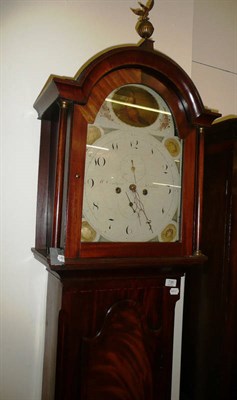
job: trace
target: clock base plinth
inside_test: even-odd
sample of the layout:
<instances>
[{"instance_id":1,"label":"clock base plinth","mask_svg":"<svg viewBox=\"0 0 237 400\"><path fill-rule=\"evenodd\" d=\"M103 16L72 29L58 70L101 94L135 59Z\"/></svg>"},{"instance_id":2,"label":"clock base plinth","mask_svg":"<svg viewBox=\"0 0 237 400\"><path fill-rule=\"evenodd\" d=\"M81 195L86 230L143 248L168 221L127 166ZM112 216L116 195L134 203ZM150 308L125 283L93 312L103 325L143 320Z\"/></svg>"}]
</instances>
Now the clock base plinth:
<instances>
[{"instance_id":1,"label":"clock base plinth","mask_svg":"<svg viewBox=\"0 0 237 400\"><path fill-rule=\"evenodd\" d=\"M144 273L144 268L139 271L120 271L113 274L107 270L93 275L88 269L86 273L76 268L73 273L61 270L56 272L49 269L48 286L46 334L43 391L43 400L90 400L104 400L109 395L110 400L129 398L139 400L151 400L158 397L162 400L170 400L172 361L174 316L175 304L179 298L180 280L183 273L176 271L151 273L152 269L147 265L148 274Z\"/></svg>"}]
</instances>

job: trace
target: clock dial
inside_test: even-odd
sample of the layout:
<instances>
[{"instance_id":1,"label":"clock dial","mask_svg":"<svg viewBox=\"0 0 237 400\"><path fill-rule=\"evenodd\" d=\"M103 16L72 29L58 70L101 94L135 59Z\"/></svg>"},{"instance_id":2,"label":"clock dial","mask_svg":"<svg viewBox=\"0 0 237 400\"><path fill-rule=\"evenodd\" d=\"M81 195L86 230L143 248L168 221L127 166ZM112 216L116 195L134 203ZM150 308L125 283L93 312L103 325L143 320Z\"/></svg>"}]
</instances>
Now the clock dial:
<instances>
[{"instance_id":1,"label":"clock dial","mask_svg":"<svg viewBox=\"0 0 237 400\"><path fill-rule=\"evenodd\" d=\"M152 111L154 107L158 107L161 102L160 96L150 90L145 98L145 86L138 91L141 98L136 98L136 106L138 99L140 105L144 107L142 99L150 99L147 107L140 115L143 125L139 122L134 123L135 114L131 113L131 105L126 106L132 116L132 122L128 128L121 129L120 122L117 129L101 126L93 125L88 127L88 133L84 187L82 237L82 241L142 242L151 241L170 242L179 240L180 207L181 189L181 165L182 145L180 139L169 134L161 137L159 130L150 128L160 116L156 108ZM126 108L123 104L115 110L122 120L128 122L125 111L121 115L121 108ZM132 105L135 101L133 96L129 97ZM125 99L127 104L129 98L128 91Z\"/></svg>"}]
</instances>

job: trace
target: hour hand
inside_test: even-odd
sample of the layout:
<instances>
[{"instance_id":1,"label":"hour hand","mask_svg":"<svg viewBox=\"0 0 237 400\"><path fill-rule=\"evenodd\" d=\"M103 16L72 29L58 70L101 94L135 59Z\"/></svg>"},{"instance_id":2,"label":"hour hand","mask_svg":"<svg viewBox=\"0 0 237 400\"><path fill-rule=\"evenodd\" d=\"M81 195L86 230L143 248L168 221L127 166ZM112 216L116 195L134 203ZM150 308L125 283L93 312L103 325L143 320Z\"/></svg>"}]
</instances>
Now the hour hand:
<instances>
[{"instance_id":1,"label":"hour hand","mask_svg":"<svg viewBox=\"0 0 237 400\"><path fill-rule=\"evenodd\" d=\"M131 170L133 174L135 184L136 182L136 176L135 172L136 168L135 167L134 162L135 161L131 160Z\"/></svg>"},{"instance_id":2,"label":"hour hand","mask_svg":"<svg viewBox=\"0 0 237 400\"><path fill-rule=\"evenodd\" d=\"M130 206L134 213L136 212L136 211L134 207L134 204L131 200L127 192L126 191L126 195L128 199L129 203L129 208Z\"/></svg>"},{"instance_id":3,"label":"hour hand","mask_svg":"<svg viewBox=\"0 0 237 400\"><path fill-rule=\"evenodd\" d=\"M133 160L131 160L131 166L132 164L131 169L133 173L135 172L135 168Z\"/></svg>"}]
</instances>

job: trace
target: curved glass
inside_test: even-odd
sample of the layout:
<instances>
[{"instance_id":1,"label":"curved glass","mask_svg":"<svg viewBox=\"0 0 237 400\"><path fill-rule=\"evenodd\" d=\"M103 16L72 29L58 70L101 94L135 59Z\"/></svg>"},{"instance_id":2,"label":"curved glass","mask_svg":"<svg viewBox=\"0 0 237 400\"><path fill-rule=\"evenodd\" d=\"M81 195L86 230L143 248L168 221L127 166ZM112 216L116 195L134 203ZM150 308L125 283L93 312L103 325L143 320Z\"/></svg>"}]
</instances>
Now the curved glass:
<instances>
[{"instance_id":1,"label":"curved glass","mask_svg":"<svg viewBox=\"0 0 237 400\"><path fill-rule=\"evenodd\" d=\"M161 96L149 87L142 85L129 84L116 89L106 98L97 115L93 125L88 125L83 205L82 241L87 242L99 241L122 242L174 242L180 240L180 223L182 168L182 142L177 135L172 114L168 106Z\"/></svg>"}]
</instances>

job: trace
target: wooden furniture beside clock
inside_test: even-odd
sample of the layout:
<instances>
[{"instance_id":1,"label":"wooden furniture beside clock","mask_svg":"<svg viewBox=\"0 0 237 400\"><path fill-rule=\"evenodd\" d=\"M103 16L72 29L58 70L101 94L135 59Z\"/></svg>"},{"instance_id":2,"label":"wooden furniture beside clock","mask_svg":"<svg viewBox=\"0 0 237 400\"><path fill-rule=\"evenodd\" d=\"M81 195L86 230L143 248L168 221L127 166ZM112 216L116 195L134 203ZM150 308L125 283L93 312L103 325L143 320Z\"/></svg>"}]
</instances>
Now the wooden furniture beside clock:
<instances>
[{"instance_id":1,"label":"wooden furniture beside clock","mask_svg":"<svg viewBox=\"0 0 237 400\"><path fill-rule=\"evenodd\" d=\"M205 137L204 187L202 248L209 260L201 268L187 272L184 313L183 347L181 399L199 400L198 399L233 400L237 398L237 320L236 316L237 302L237 175L237 118L230 118L214 124Z\"/></svg>"},{"instance_id":2,"label":"wooden furniture beside clock","mask_svg":"<svg viewBox=\"0 0 237 400\"><path fill-rule=\"evenodd\" d=\"M203 139L205 130L218 115L205 109L198 93L190 78L174 61L154 49L152 40L145 39L139 45L114 47L93 58L75 78L51 77L36 101L35 107L42 122L39 173L36 242L33 251L36 258L44 264L49 272L43 391L43 400L87 400L150 399L169 400L171 393L171 380L174 318L175 303L179 299L180 279L186 270L194 268L205 260L199 249L200 242L203 160ZM92 186L91 167L87 160L86 148L102 152L101 164L93 153L94 170L106 162L104 154L112 144L106 140L112 127L105 124L100 126L104 136L92 141L92 148L88 140L88 127L94 124L106 99L116 100L120 89L129 85L135 86L158 94L163 108L158 110L158 116L144 127L123 127L122 134L125 138L133 135L145 151L156 154L157 166L151 174L140 147L139 154L142 163L134 165L135 146L119 139L117 146L129 146L125 160L119 151L120 162L114 176L103 175L103 180L97 201L108 200L112 189L120 188L112 194L118 203L119 212L115 211L122 227L117 240L109 233L110 226L103 221L111 219L109 212L100 216L100 225L94 221L90 211L87 216L84 203L87 185ZM177 159L177 152L172 155L163 144L168 137L183 149L182 159ZM152 184L159 186L161 195L150 204ZM153 129L155 123L166 112L169 124ZM164 204L162 187L173 199L168 210ZM89 241L81 233L85 219ZM129 159L129 173L121 173L123 166ZM131 107L130 97L123 94L126 107ZM134 225L141 232L140 239L136 238ZM137 140L142 131L147 143ZM112 120L121 125L124 121L115 116ZM151 231L154 236L146 240L145 232ZM124 212L129 224L123 228ZM110 113L108 119L111 123L112 108L107 107ZM139 177L134 181L134 167ZM115 186L111 183L113 178L118 180ZM118 128L113 124L113 131L118 132ZM162 156L169 160L165 165ZM170 176L170 181L165 180L165 176ZM93 228L96 234L90 235Z\"/></svg>"}]
</instances>

